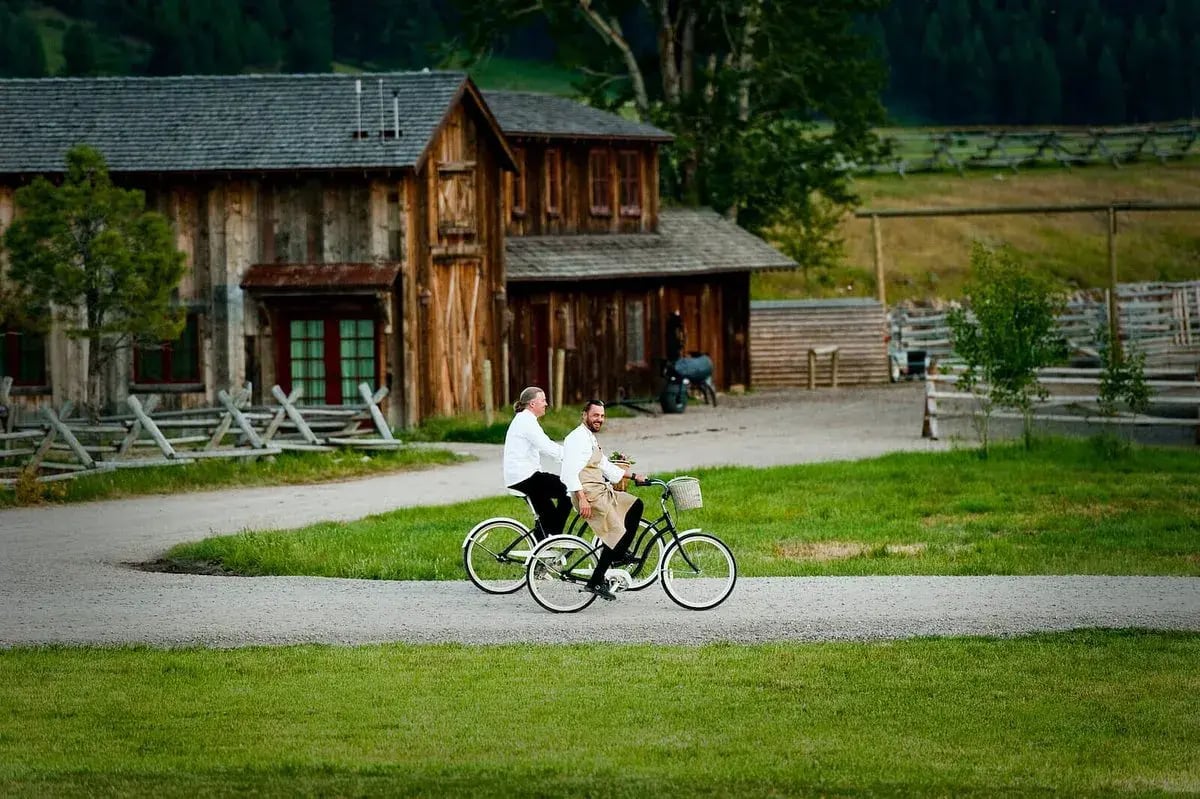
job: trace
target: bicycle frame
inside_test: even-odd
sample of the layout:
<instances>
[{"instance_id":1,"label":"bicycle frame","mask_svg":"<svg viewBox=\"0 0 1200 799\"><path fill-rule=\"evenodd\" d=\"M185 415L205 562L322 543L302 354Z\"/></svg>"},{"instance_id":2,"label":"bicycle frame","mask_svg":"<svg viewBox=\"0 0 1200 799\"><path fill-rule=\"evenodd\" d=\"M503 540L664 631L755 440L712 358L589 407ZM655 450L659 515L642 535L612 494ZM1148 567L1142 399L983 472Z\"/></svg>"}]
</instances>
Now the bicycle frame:
<instances>
[{"instance_id":1,"label":"bicycle frame","mask_svg":"<svg viewBox=\"0 0 1200 799\"><path fill-rule=\"evenodd\" d=\"M666 481L651 479L648 484L661 486L660 505L660 517L640 528L628 551L635 553L636 563L630 565L625 568L631 576L638 577L657 541L662 540L664 550L675 540L689 533L698 532L700 528L693 528L683 531L677 530L668 506L669 491ZM564 577L572 582L580 582L587 578L579 576L577 567L589 557L599 553L604 545L598 537L590 548L567 566ZM567 534L582 538L583 529L576 533L577 526L586 528L586 524L576 511L566 530ZM689 566L695 567L684 551L683 555Z\"/></svg>"}]
</instances>

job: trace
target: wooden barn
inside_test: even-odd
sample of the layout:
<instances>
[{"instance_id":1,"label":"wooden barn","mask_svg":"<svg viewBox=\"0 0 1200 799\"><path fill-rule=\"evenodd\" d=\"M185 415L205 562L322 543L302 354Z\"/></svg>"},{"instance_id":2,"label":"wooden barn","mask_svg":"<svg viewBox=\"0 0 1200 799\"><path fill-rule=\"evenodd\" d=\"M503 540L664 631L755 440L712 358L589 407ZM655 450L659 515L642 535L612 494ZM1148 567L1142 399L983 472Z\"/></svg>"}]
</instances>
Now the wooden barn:
<instances>
[{"instance_id":1,"label":"wooden barn","mask_svg":"<svg viewBox=\"0 0 1200 799\"><path fill-rule=\"evenodd\" d=\"M486 92L486 99L509 141L520 170L506 178L504 195L507 232L507 388L510 394L531 383L552 389L557 385L557 352L562 354L562 401L574 402L593 396L608 400L653 395L658 389L670 313L681 311L688 351L702 351L713 357L717 388L749 383L749 276L755 270L795 268L795 264L761 240L709 209L661 208L658 187L658 149L672 138L662 130L553 96L513 92Z\"/></svg>"},{"instance_id":2,"label":"wooden barn","mask_svg":"<svg viewBox=\"0 0 1200 799\"><path fill-rule=\"evenodd\" d=\"M133 353L109 375L110 396L117 400L132 392L155 391L177 405L212 404L218 390L252 380L260 400L265 386L300 387L309 403L353 402L359 381L392 389L386 410L393 424L411 424L426 416L479 408L483 403L482 362L499 359L504 303L503 175L516 167L512 152L475 85L462 73L438 72L358 76L318 75L0 80L0 230L14 216L14 191L36 175L62 173L65 153L75 144L87 143L102 152L117 183L145 191L148 204L172 220L189 266L178 300L189 309L187 329L178 342ZM0 375L11 375L28 403L81 400L86 387L78 343L53 332L49 337L5 330Z\"/></svg>"}]
</instances>

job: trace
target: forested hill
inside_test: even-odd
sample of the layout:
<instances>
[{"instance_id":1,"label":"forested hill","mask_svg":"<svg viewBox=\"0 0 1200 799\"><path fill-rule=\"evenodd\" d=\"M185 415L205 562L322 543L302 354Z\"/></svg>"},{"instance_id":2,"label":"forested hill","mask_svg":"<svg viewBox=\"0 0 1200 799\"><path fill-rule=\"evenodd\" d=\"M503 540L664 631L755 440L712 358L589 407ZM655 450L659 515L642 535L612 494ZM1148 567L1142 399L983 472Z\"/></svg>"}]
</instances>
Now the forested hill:
<instances>
[{"instance_id":1,"label":"forested hill","mask_svg":"<svg viewBox=\"0 0 1200 799\"><path fill-rule=\"evenodd\" d=\"M1200 116L1200 0L892 0L880 14L859 19L858 24L890 68L891 82L885 98L892 115L902 121L944 124L1087 124L1155 121ZM42 0L0 0L0 76L123 74L203 74L251 71L329 71L336 64L372 69L436 67L454 53L459 13L449 0ZM505 54L548 63L560 55L543 29L533 26L508 36ZM652 50L655 32L632 1L624 27L634 47Z\"/></svg>"}]
</instances>

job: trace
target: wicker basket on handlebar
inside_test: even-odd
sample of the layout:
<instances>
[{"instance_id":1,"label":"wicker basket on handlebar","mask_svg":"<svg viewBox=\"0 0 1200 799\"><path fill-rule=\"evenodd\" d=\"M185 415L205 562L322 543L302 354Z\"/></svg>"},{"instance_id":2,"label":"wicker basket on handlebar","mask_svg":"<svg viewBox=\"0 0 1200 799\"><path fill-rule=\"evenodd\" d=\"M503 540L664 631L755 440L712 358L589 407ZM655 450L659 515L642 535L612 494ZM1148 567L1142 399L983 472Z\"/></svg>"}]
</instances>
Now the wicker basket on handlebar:
<instances>
[{"instance_id":1,"label":"wicker basket on handlebar","mask_svg":"<svg viewBox=\"0 0 1200 799\"><path fill-rule=\"evenodd\" d=\"M678 477L668 481L668 487L677 511L681 511L701 508L703 504L699 480L693 477Z\"/></svg>"},{"instance_id":2,"label":"wicker basket on handlebar","mask_svg":"<svg viewBox=\"0 0 1200 799\"><path fill-rule=\"evenodd\" d=\"M614 489L619 492L627 491L628 489L629 478L622 477L618 482L614 484ZM632 473L632 462L625 460L612 460L611 462L616 466Z\"/></svg>"}]
</instances>

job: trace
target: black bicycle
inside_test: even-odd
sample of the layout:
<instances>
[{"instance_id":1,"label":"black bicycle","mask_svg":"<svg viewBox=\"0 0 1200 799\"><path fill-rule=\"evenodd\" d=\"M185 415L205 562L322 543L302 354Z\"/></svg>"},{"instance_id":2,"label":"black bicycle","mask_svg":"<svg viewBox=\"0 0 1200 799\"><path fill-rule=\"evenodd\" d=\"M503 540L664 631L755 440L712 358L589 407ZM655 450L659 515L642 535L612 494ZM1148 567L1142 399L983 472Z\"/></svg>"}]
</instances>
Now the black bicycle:
<instances>
[{"instance_id":1,"label":"black bicycle","mask_svg":"<svg viewBox=\"0 0 1200 799\"><path fill-rule=\"evenodd\" d=\"M606 574L610 591L640 590L661 576L664 590L675 603L687 609L704 610L716 607L731 595L737 578L736 561L729 547L716 536L696 528L680 531L676 529L668 503L674 504L677 511L701 507L702 501L698 479L691 477L679 477L668 481L652 479L641 484L661 486L661 515L656 521L644 522L630 549L636 560L625 568L611 567ZM551 537L537 544L527 558L526 583L533 597L542 607L554 612L577 612L591 605L597 596L583 587L595 570L603 544L598 540L587 541L577 535L566 534Z\"/></svg>"},{"instance_id":2,"label":"black bicycle","mask_svg":"<svg viewBox=\"0 0 1200 799\"><path fill-rule=\"evenodd\" d=\"M547 537L543 531L536 511L526 495L514 489L509 489L509 494L525 499L534 520L532 528L511 517L493 517L480 522L465 536L462 546L464 567L471 582L484 592L495 594L506 594L516 592L526 584L528 559L536 545ZM647 548L644 560L634 574L627 572L630 578L626 590L639 590L653 584L658 578L657 566L666 548L660 537L655 545ZM584 520L574 512L565 533L580 538L592 538ZM639 536L635 544L649 538L650 524L643 519Z\"/></svg>"}]
</instances>

